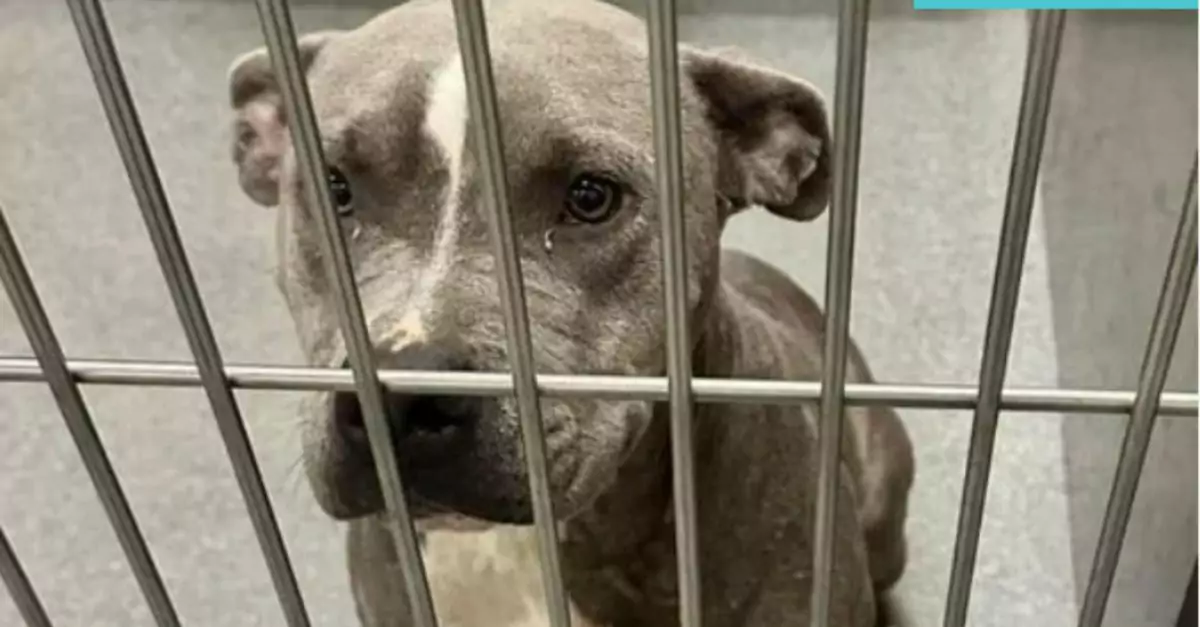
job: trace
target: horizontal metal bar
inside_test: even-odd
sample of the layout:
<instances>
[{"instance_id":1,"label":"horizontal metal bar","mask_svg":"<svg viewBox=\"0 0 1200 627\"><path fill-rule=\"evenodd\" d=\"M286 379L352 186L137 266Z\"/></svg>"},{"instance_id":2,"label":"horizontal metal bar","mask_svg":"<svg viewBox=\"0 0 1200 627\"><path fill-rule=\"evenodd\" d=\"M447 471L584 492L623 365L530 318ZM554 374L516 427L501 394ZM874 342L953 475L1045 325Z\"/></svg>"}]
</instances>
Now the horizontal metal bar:
<instances>
[{"instance_id":1,"label":"horizontal metal bar","mask_svg":"<svg viewBox=\"0 0 1200 627\"><path fill-rule=\"evenodd\" d=\"M1001 409L1014 412L1128 414L1134 406L1135 392L1130 390L1008 387L1001 392ZM67 368L76 383L96 385L132 385L162 387L197 387L202 383L195 365L184 362L68 359ZM845 401L848 406L876 406L936 410L970 410L977 404L978 392L975 386L946 384L878 383L845 385ZM250 390L301 391L355 390L351 370L343 369L266 365L227 364L223 370L232 387ZM668 400L667 380L662 377L636 377L601 375L538 375L537 381L540 394L550 398L591 398L657 401ZM820 400L821 383L812 381L694 378L693 387L695 401L705 403L793 404ZM481 396L503 396L513 394L511 374L433 371L379 370L379 381L385 388L398 393ZM0 382L42 382L46 380L35 359L27 357L0 357ZM1200 393L1168 392L1160 396L1159 415L1195 417L1200 406Z\"/></svg>"},{"instance_id":2,"label":"horizontal metal bar","mask_svg":"<svg viewBox=\"0 0 1200 627\"><path fill-rule=\"evenodd\" d=\"M1197 262L1197 166L1194 160L1186 190L1184 203L1145 348L1138 382L1136 400L1127 424L1120 454L1081 609L1079 627L1100 627L1103 620L1156 420L1158 414L1157 401L1164 386L1193 283Z\"/></svg>"},{"instance_id":3,"label":"horizontal metal bar","mask_svg":"<svg viewBox=\"0 0 1200 627\"><path fill-rule=\"evenodd\" d=\"M27 627L52 627L50 620L9 541L1 528L0 531L0 574L19 613L25 622Z\"/></svg>"},{"instance_id":4,"label":"horizontal metal bar","mask_svg":"<svg viewBox=\"0 0 1200 627\"><path fill-rule=\"evenodd\" d=\"M51 392L136 580L146 600L152 616L160 627L179 627L179 620L156 564L109 459L84 398L67 365L64 353L6 220L3 207L0 207L0 278L32 349L36 354L36 362Z\"/></svg>"},{"instance_id":5,"label":"horizontal metal bar","mask_svg":"<svg viewBox=\"0 0 1200 627\"><path fill-rule=\"evenodd\" d=\"M317 219L321 254L336 304L336 314L345 343L357 394L387 513L386 522L395 542L413 622L416 627L434 627L438 624L402 477L397 462L382 390L377 377L377 366L341 224L332 200L323 146L299 51L292 17L286 0L255 0L259 20L285 108L296 161L305 192L304 200Z\"/></svg>"},{"instance_id":6,"label":"horizontal metal bar","mask_svg":"<svg viewBox=\"0 0 1200 627\"><path fill-rule=\"evenodd\" d=\"M240 412L231 388L223 377L222 358L149 147L100 4L97 0L68 0L81 44L167 285L194 357L222 439L288 625L292 627L308 627L310 623L271 503Z\"/></svg>"},{"instance_id":7,"label":"horizontal metal bar","mask_svg":"<svg viewBox=\"0 0 1200 627\"><path fill-rule=\"evenodd\" d=\"M825 330L821 379L823 386L820 401L817 484L813 531L813 580L810 605L812 627L827 627L831 624L839 484L841 473L845 391L851 305L862 121L870 5L869 0L841 0L839 7L832 147L832 182L829 213L825 287Z\"/></svg>"},{"instance_id":8,"label":"horizontal metal bar","mask_svg":"<svg viewBox=\"0 0 1200 627\"><path fill-rule=\"evenodd\" d=\"M489 215L490 233L495 252L497 281L503 309L507 343L532 503L543 587L545 591L549 624L553 627L571 627L569 608L561 568L557 530L549 479L545 437L536 379L530 327L518 246L509 203L505 160L484 8L481 0L455 0L454 9L461 60L480 165L477 169Z\"/></svg>"},{"instance_id":9,"label":"horizontal metal bar","mask_svg":"<svg viewBox=\"0 0 1200 627\"><path fill-rule=\"evenodd\" d=\"M1007 370L1029 233L1065 17L1065 11L1037 11L1033 14L1008 183L979 376L980 394L973 419L943 623L944 627L963 627L966 623L972 584L982 526L1001 404L1001 396Z\"/></svg>"}]
</instances>

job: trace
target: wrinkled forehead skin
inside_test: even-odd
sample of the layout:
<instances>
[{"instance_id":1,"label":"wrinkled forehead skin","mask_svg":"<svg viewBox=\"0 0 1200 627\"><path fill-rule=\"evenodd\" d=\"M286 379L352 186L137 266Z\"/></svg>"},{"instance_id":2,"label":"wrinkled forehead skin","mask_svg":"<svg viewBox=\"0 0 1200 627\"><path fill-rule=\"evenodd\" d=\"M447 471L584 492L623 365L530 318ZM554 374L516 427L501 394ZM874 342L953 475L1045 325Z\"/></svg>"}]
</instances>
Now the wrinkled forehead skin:
<instances>
[{"instance_id":1,"label":"wrinkled forehead skin","mask_svg":"<svg viewBox=\"0 0 1200 627\"><path fill-rule=\"evenodd\" d=\"M645 26L639 19L602 3L552 2L487 2L487 18L514 224L517 231L540 369L640 373L661 370L662 310L657 211L654 206L652 134ZM423 1L404 4L351 31L337 34L321 49L309 71L309 82L328 162L346 172L354 185L356 217L346 230L362 230L350 247L373 341L382 346L451 338L471 352L477 369L507 370L493 258L464 83L450 1ZM311 361L332 366L345 358L312 217L305 208L295 160L289 157L283 166L280 221L280 278ZM719 224L712 206L713 145L696 98L684 84L685 181L693 308L712 283ZM630 188L621 225L599 227L587 235L558 232L552 256L543 250L544 233L554 226L567 183L582 171L612 174Z\"/></svg>"}]
</instances>

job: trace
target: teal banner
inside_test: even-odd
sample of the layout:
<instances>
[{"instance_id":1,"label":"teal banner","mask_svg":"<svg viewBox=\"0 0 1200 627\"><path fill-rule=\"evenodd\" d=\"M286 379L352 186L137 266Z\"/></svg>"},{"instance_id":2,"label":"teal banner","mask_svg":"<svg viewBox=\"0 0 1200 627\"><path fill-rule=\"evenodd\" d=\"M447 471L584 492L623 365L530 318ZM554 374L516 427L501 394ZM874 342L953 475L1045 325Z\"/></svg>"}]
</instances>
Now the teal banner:
<instances>
[{"instance_id":1,"label":"teal banner","mask_svg":"<svg viewBox=\"0 0 1200 627\"><path fill-rule=\"evenodd\" d=\"M1053 9L1118 10L1198 10L1198 0L914 0L914 8L918 10L961 9Z\"/></svg>"}]
</instances>

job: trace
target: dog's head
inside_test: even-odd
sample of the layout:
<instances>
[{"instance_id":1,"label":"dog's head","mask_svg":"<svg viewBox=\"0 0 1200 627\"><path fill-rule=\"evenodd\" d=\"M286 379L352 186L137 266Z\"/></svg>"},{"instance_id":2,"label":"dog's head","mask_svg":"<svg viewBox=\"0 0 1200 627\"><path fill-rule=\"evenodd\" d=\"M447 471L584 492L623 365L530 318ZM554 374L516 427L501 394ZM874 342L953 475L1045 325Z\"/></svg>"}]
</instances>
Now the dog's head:
<instances>
[{"instance_id":1,"label":"dog's head","mask_svg":"<svg viewBox=\"0 0 1200 627\"><path fill-rule=\"evenodd\" d=\"M662 374L665 360L659 209L656 205L646 30L642 21L607 4L580 0L552 0L491 5L488 20L514 226L518 236L537 369L543 373ZM382 368L509 371L504 326L464 83L450 2L406 2L353 31L309 34L300 43L333 187L378 363ZM824 210L829 188L829 139L823 98L803 80L684 46L680 51L689 299L693 320L700 320L717 287L718 245L723 223L740 208L758 204L787 219L809 220ZM446 513L491 522L529 523L531 512L515 405L507 399L390 396L386 397L396 448L415 511L426 519ZM278 276L304 347L314 365L344 365L333 290L323 264L313 209L305 202L277 82L265 51L254 51L234 61L229 80L237 128L234 152L242 187L251 198L278 211ZM603 490L652 417L650 403L572 400L543 403L551 489L560 518L577 513ZM344 518L374 513L382 504L358 405L351 393L313 396L305 446L306 469L318 499L331 515Z\"/></svg>"}]
</instances>

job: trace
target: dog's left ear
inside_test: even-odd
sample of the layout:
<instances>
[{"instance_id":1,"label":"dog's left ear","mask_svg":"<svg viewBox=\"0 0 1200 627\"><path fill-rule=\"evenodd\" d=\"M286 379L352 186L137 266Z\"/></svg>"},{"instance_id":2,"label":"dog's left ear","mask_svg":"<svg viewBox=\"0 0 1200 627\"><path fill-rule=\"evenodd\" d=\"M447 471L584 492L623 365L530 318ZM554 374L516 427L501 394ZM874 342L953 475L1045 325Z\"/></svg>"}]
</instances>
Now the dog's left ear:
<instances>
[{"instance_id":1,"label":"dog's left ear","mask_svg":"<svg viewBox=\"0 0 1200 627\"><path fill-rule=\"evenodd\" d=\"M680 52L681 68L705 103L709 121L716 131L719 143L718 191L731 201L735 209L757 204L784 218L806 221L819 216L827 205L831 185L830 158L831 141L825 104L822 95L810 84L794 77L720 54L683 47Z\"/></svg>"}]
</instances>

